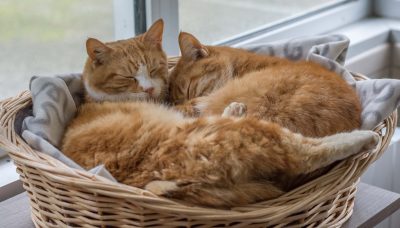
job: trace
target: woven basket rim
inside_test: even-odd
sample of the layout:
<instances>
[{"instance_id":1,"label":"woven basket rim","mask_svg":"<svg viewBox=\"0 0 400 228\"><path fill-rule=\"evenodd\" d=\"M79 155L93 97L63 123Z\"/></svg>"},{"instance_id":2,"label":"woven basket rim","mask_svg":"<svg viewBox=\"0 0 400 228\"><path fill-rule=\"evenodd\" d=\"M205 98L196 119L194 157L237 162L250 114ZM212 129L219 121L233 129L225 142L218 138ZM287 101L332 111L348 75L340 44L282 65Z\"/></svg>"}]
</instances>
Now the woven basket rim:
<instances>
[{"instance_id":1,"label":"woven basket rim","mask_svg":"<svg viewBox=\"0 0 400 228\"><path fill-rule=\"evenodd\" d=\"M162 213L169 213L189 216L193 219L210 220L217 220L221 219L232 220L250 219L255 222L276 221L304 210L304 208L314 208L328 200L336 201L338 195L347 194L354 197L355 189L361 175L370 164L378 158L388 146L397 122L397 115L396 111L375 127L374 131L378 132L381 136L377 149L372 153L359 155L348 159L341 162L326 174L291 191L278 198L249 205L233 208L229 210L216 209L185 205L177 201L159 197L145 190L111 181L105 178L83 171L68 167L60 161L46 154L36 151L29 147L20 136L15 133L14 126L15 116L19 110L31 105L31 97L29 91L24 91L18 96L0 101L0 146L8 152L18 167L18 172L22 175L21 167L38 170L51 181L69 184L73 188L77 187L86 189L88 193L104 197L117 198L122 198L126 200L131 200L142 207ZM331 220L341 224L348 219L351 214L344 215L338 220ZM357 80L369 80L366 76L356 73L352 73ZM30 189L29 183L24 183L24 188Z\"/></svg>"}]
</instances>

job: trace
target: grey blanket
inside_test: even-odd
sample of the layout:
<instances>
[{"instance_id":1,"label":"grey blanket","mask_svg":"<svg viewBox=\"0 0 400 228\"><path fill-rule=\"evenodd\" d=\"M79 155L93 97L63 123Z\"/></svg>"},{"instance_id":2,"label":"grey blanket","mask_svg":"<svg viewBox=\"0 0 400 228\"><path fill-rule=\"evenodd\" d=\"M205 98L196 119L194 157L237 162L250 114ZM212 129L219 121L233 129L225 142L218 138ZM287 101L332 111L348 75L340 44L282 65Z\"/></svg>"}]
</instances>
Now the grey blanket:
<instances>
[{"instance_id":1,"label":"grey blanket","mask_svg":"<svg viewBox=\"0 0 400 228\"><path fill-rule=\"evenodd\" d=\"M293 60L305 59L316 62L329 69L336 72L344 78L348 83L354 87L361 100L362 106L362 129L372 129L380 122L391 114L398 107L400 100L400 80L388 79L379 79L364 81L355 81L351 75L343 66L349 41L346 37L338 35L330 35L326 36L321 36L295 39L288 41L265 44L259 44L242 47L260 54L280 56ZM32 115L26 117L23 122L22 127L22 136L27 142L31 146L35 149L48 154L58 159L68 165L75 168L82 168L74 162L65 156L58 150L65 128L70 120L74 117L80 104L80 98L83 89L80 74L65 75L52 77L33 77L30 84L30 89L32 93L33 103ZM100 166L90 171L114 180L103 166Z\"/></svg>"}]
</instances>

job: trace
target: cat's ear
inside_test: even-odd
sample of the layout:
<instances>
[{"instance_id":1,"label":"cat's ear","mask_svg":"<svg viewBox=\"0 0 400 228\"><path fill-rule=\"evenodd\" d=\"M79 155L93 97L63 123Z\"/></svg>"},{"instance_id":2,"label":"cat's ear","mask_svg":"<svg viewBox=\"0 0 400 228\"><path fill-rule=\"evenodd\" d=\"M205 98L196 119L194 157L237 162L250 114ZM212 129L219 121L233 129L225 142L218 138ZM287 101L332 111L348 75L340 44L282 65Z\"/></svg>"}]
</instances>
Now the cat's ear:
<instances>
[{"instance_id":1,"label":"cat's ear","mask_svg":"<svg viewBox=\"0 0 400 228\"><path fill-rule=\"evenodd\" d=\"M210 54L209 53L206 47L201 44L194 36L188 33L184 32L180 32L179 37L179 46L181 51L182 57L187 58L194 60L196 60L200 58L206 57Z\"/></svg>"},{"instance_id":2,"label":"cat's ear","mask_svg":"<svg viewBox=\"0 0 400 228\"><path fill-rule=\"evenodd\" d=\"M93 38L89 38L86 42L86 45L87 53L91 59L97 63L101 64L105 61L107 56L111 50L112 49L105 44L98 40Z\"/></svg>"},{"instance_id":3,"label":"cat's ear","mask_svg":"<svg viewBox=\"0 0 400 228\"><path fill-rule=\"evenodd\" d=\"M153 23L151 27L144 33L143 37L143 41L146 42L154 44L161 44L162 40L164 25L164 23L162 19L158 19L157 21Z\"/></svg>"}]
</instances>

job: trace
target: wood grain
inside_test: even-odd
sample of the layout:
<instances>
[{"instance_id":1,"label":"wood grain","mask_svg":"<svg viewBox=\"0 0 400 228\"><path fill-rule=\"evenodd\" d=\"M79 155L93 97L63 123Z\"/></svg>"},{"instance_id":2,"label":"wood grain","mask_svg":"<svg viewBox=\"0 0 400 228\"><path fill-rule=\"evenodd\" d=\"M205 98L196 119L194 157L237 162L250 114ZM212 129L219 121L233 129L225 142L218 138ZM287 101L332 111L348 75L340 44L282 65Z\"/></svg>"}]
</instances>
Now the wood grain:
<instances>
[{"instance_id":1,"label":"wood grain","mask_svg":"<svg viewBox=\"0 0 400 228\"><path fill-rule=\"evenodd\" d=\"M349 221L344 224L343 228L353 228L358 227L362 228L373 227L378 224L382 221L400 208L400 194L396 193L363 183L358 184L358 190L356 194L354 210L353 214Z\"/></svg>"},{"instance_id":2,"label":"wood grain","mask_svg":"<svg viewBox=\"0 0 400 228\"><path fill-rule=\"evenodd\" d=\"M26 191L0 203L0 227L24 228L28 228L35 227L31 219L30 215L29 200Z\"/></svg>"}]
</instances>

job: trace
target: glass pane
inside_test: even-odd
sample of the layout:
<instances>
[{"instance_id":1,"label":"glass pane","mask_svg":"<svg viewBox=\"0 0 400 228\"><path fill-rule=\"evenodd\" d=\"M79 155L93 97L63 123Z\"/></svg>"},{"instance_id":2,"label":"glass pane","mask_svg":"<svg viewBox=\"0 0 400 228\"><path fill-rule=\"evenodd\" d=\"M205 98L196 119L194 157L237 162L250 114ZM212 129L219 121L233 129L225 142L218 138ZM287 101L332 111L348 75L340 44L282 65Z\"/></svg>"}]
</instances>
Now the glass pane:
<instances>
[{"instance_id":1,"label":"glass pane","mask_svg":"<svg viewBox=\"0 0 400 228\"><path fill-rule=\"evenodd\" d=\"M341 2L341 0L251 0L179 0L179 10L180 30L192 33L204 43L209 44L226 39L239 34L282 19L300 14L310 10L316 9L328 4L336 2Z\"/></svg>"},{"instance_id":2,"label":"glass pane","mask_svg":"<svg viewBox=\"0 0 400 228\"><path fill-rule=\"evenodd\" d=\"M29 80L32 75L50 75L64 73L81 72L86 57L85 42L88 37L95 37L106 41L113 39L114 32L113 17L113 1L107 0L26 0L22 1L8 0L0 0L0 99L14 95L28 88Z\"/></svg>"}]
</instances>

